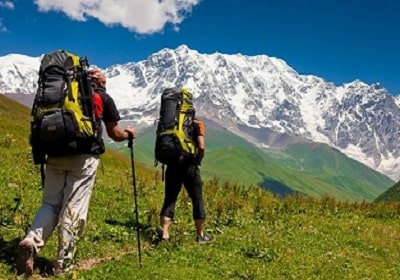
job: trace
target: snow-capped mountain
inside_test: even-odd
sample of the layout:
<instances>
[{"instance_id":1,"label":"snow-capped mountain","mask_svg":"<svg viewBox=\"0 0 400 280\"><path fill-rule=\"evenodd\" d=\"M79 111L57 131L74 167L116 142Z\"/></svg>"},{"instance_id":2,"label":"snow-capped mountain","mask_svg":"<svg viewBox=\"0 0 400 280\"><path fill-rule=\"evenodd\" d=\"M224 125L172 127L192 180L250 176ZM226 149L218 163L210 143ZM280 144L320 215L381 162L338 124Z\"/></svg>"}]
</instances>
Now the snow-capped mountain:
<instances>
[{"instance_id":1,"label":"snow-capped mountain","mask_svg":"<svg viewBox=\"0 0 400 280\"><path fill-rule=\"evenodd\" d=\"M165 87L176 86L185 86L193 92L198 114L230 129L234 132L260 145L278 146L282 143L269 139L270 135L284 135L298 139L304 139L327 144L341 151L345 154L396 180L400 178L400 166L398 162L400 158L400 100L394 97L378 84L368 85L358 80L339 86L312 75L301 75L280 59L264 55L254 56L219 54L201 54L184 45L174 49L164 49L150 56L146 60L111 66L104 70L108 78L107 87L120 109L124 119L128 119L140 124L152 125L157 117L161 92ZM13 92L34 93L35 89L40 59L16 55L0 56L0 92Z\"/></svg>"},{"instance_id":2,"label":"snow-capped mountain","mask_svg":"<svg viewBox=\"0 0 400 280\"><path fill-rule=\"evenodd\" d=\"M0 57L0 93L15 93L30 94L35 91L35 89L37 86L37 81L38 71L40 64L40 57L36 58L18 54L11 54L6 56Z\"/></svg>"}]
</instances>

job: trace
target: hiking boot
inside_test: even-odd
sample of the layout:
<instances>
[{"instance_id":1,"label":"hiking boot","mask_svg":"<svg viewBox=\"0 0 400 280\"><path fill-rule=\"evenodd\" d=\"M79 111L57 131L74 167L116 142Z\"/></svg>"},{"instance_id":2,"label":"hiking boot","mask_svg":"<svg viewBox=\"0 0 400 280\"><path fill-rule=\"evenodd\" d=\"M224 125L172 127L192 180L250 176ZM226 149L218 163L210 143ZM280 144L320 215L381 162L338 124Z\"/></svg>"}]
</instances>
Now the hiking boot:
<instances>
[{"instance_id":1,"label":"hiking boot","mask_svg":"<svg viewBox=\"0 0 400 280\"><path fill-rule=\"evenodd\" d=\"M158 229L156 233L157 237L157 241L159 242L164 241L169 241L170 239L170 237L164 238L163 235L163 231L160 229Z\"/></svg>"},{"instance_id":2,"label":"hiking boot","mask_svg":"<svg viewBox=\"0 0 400 280\"><path fill-rule=\"evenodd\" d=\"M61 276L65 274L66 273L62 267L57 266L53 268L53 275L56 276Z\"/></svg>"},{"instance_id":3,"label":"hiking boot","mask_svg":"<svg viewBox=\"0 0 400 280\"><path fill-rule=\"evenodd\" d=\"M209 243L213 241L213 238L209 236L205 235L203 236L197 236L196 239L197 243L202 244Z\"/></svg>"},{"instance_id":4,"label":"hiking boot","mask_svg":"<svg viewBox=\"0 0 400 280\"><path fill-rule=\"evenodd\" d=\"M70 264L65 264L62 262L55 261L53 265L53 275L56 276L60 276L64 275L75 268L75 267L73 264L69 263Z\"/></svg>"},{"instance_id":5,"label":"hiking boot","mask_svg":"<svg viewBox=\"0 0 400 280\"><path fill-rule=\"evenodd\" d=\"M57 263L53 269L53 275L56 276L60 276L64 275L70 271L74 269L74 267L75 266L71 265L66 266L61 263Z\"/></svg>"},{"instance_id":6,"label":"hiking boot","mask_svg":"<svg viewBox=\"0 0 400 280\"><path fill-rule=\"evenodd\" d=\"M36 254L36 250L33 241L29 239L23 239L18 245L18 256L16 266L18 275L19 274L24 274L24 272L26 277L30 277L33 273L34 267L34 258Z\"/></svg>"}]
</instances>

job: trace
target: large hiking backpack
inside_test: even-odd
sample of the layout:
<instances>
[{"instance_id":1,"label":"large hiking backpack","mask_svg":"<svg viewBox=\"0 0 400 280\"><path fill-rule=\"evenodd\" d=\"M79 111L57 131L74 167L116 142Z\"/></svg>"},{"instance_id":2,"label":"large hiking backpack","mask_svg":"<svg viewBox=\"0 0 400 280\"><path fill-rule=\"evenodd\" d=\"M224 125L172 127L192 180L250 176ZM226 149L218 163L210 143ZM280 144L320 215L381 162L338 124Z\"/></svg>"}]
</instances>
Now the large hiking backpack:
<instances>
[{"instance_id":1,"label":"large hiking backpack","mask_svg":"<svg viewBox=\"0 0 400 280\"><path fill-rule=\"evenodd\" d=\"M168 164L180 162L185 159L194 159L196 155L196 146L193 140L193 121L195 113L192 100L192 95L188 90L179 88L168 88L163 91L161 98L160 117L159 119L156 133L155 152L156 161L169 165Z\"/></svg>"},{"instance_id":2,"label":"large hiking backpack","mask_svg":"<svg viewBox=\"0 0 400 280\"><path fill-rule=\"evenodd\" d=\"M44 164L47 155L54 156L62 156L83 153L92 153L94 149L99 149L98 145L94 148L93 143L99 140L99 121L95 121L93 109L93 92L90 79L87 72L88 64L87 59L65 51L60 50L51 53L45 54L42 59L39 71L38 87L31 113L33 118L31 125L30 143L32 147L33 158L35 164Z\"/></svg>"}]
</instances>

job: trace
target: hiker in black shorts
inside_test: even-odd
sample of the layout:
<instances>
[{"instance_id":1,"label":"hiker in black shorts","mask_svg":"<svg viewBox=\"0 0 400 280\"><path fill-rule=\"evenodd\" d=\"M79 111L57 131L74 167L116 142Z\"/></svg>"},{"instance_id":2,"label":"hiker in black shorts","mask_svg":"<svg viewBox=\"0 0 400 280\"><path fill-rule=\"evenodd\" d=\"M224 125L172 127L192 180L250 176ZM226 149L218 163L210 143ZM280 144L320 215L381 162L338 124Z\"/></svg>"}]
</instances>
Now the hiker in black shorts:
<instances>
[{"instance_id":1,"label":"hiker in black shorts","mask_svg":"<svg viewBox=\"0 0 400 280\"><path fill-rule=\"evenodd\" d=\"M176 201L183 185L192 201L193 209L193 218L195 222L196 234L196 241L199 243L206 243L212 241L212 238L204 234L204 227L206 215L204 207L202 192L202 183L199 166L204 156L205 148L205 143L204 136L205 130L204 125L200 120L196 119L193 121L194 131L194 138L197 148L197 155L196 160L190 159L184 160L181 162L178 161L172 164L168 164L165 175L165 194L163 206L160 215L160 220L161 230L158 237L162 240L168 240L170 237L168 229L174 217Z\"/></svg>"}]
</instances>

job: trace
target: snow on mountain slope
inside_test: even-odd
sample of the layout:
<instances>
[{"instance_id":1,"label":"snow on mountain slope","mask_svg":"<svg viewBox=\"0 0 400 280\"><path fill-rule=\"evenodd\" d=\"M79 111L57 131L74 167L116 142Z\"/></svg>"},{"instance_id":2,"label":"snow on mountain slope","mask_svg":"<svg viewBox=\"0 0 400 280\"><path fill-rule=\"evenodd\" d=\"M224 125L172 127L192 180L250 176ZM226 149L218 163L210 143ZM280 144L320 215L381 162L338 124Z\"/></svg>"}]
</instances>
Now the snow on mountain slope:
<instances>
[{"instance_id":1,"label":"snow on mountain slope","mask_svg":"<svg viewBox=\"0 0 400 280\"><path fill-rule=\"evenodd\" d=\"M23 55L17 54L10 54L6 56L0 57L0 93L18 93L31 94L35 89L37 85L37 72L39 68L40 62L40 58L34 58Z\"/></svg>"},{"instance_id":2,"label":"snow on mountain slope","mask_svg":"<svg viewBox=\"0 0 400 280\"><path fill-rule=\"evenodd\" d=\"M141 124L152 125L157 118L160 95L164 87L185 86L193 92L198 114L222 125L231 127L232 131L250 139L250 135L244 132L252 130L272 131L277 134L282 134L305 138L317 142L326 143L353 158L387 175L396 180L400 178L400 167L398 163L400 155L400 120L399 97L395 98L378 84L368 85L358 80L339 86L312 75L301 75L280 59L264 55L248 56L239 54L229 55L219 53L201 54L183 45L175 49L163 49L142 61L110 66L104 69L108 78L107 86L109 92L114 98L123 118ZM0 58L0 92L18 92L31 93L35 91L39 58L31 58L19 55L11 55ZM256 141L261 145L266 145L265 133L260 133L260 137L251 140Z\"/></svg>"}]
</instances>

